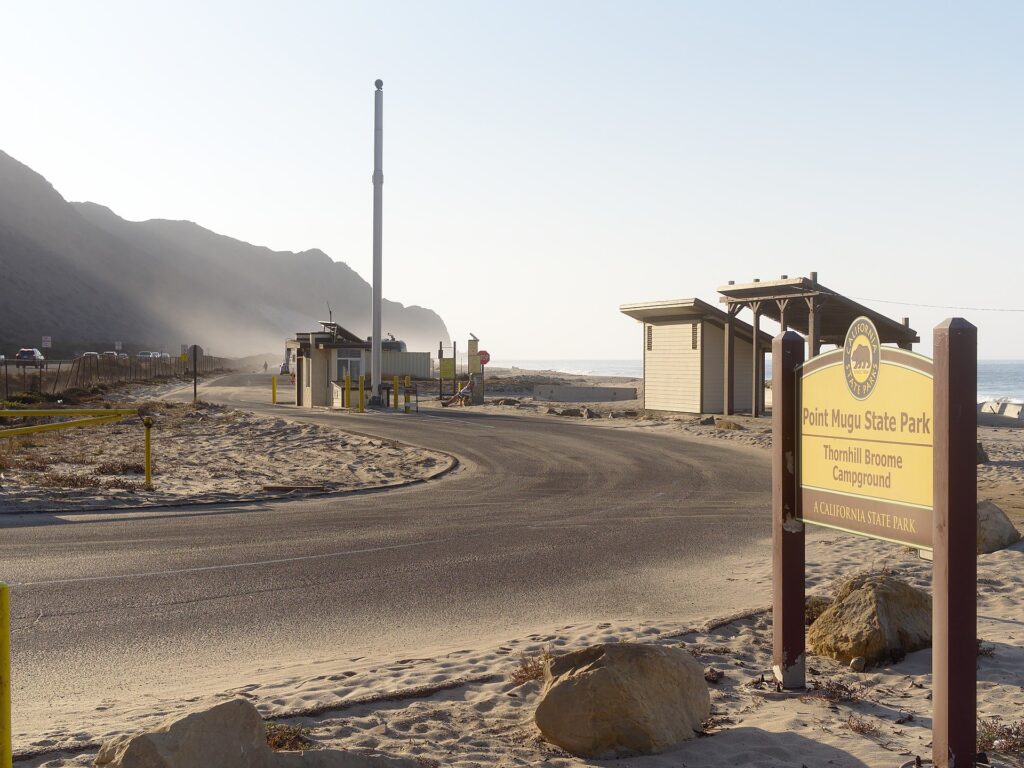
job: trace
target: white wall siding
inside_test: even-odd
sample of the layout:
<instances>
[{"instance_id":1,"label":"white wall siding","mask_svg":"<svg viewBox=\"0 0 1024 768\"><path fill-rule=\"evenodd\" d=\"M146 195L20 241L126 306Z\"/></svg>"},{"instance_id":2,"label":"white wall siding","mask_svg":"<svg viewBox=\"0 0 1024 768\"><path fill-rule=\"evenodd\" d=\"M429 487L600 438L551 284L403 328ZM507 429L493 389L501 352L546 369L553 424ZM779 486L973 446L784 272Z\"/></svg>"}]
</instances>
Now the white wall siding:
<instances>
[{"instance_id":1,"label":"white wall siding","mask_svg":"<svg viewBox=\"0 0 1024 768\"><path fill-rule=\"evenodd\" d=\"M693 323L651 323L651 350L646 349L646 327L645 332L645 409L699 413L701 408L700 398L701 378L701 341L700 324L698 324L697 348L693 349Z\"/></svg>"}]
</instances>

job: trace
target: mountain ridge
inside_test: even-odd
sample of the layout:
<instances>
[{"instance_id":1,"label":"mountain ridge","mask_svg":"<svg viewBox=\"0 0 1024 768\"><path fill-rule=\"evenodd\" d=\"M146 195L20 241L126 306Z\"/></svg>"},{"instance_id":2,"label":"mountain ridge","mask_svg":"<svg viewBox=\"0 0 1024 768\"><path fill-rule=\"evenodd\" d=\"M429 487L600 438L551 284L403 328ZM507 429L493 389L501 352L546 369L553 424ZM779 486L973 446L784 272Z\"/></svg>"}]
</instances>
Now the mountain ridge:
<instances>
[{"instance_id":1,"label":"mountain ridge","mask_svg":"<svg viewBox=\"0 0 1024 768\"><path fill-rule=\"evenodd\" d=\"M135 222L126 220L100 202L69 202L41 175L0 150L0 270L7 288L0 324L0 352L11 354L19 346L39 346L42 334L54 337L54 356L90 349L109 349L117 339L128 349L177 349L178 344L196 342L223 356L243 356L283 348L284 339L299 331L316 329L329 300L335 320L361 336L369 335L371 286L345 262L335 261L321 249L278 251L215 232L192 221L157 219ZM385 300L382 312L384 329L407 341L410 349L431 351L438 341L451 341L446 327L438 313L424 307Z\"/></svg>"}]
</instances>

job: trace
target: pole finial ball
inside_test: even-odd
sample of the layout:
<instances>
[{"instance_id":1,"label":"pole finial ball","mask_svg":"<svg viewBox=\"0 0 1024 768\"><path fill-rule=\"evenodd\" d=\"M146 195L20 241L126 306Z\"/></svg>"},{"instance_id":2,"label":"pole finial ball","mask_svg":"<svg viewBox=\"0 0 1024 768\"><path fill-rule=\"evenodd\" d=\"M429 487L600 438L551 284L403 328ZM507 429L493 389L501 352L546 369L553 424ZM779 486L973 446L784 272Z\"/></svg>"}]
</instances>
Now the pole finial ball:
<instances>
[{"instance_id":1,"label":"pole finial ball","mask_svg":"<svg viewBox=\"0 0 1024 768\"><path fill-rule=\"evenodd\" d=\"M381 79L377 79L375 82L376 89L378 90L382 90L383 85L383 81Z\"/></svg>"}]
</instances>

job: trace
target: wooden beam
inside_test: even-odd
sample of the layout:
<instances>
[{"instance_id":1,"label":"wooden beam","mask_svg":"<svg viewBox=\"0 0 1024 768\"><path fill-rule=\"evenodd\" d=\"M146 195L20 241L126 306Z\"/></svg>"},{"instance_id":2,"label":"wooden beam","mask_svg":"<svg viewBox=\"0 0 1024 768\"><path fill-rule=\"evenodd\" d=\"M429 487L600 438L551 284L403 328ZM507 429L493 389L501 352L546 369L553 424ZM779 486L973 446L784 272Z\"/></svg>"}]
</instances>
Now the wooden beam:
<instances>
[{"instance_id":1,"label":"wooden beam","mask_svg":"<svg viewBox=\"0 0 1024 768\"><path fill-rule=\"evenodd\" d=\"M773 344L772 544L773 576L772 628L773 636L773 673L776 680L786 689L802 689L805 685L805 542L804 524L799 515L800 491L797 480L797 471L799 464L798 423L799 381L796 368L804 361L804 340L796 332L785 332L775 337Z\"/></svg>"},{"instance_id":2,"label":"wooden beam","mask_svg":"<svg viewBox=\"0 0 1024 768\"><path fill-rule=\"evenodd\" d=\"M762 354L758 340L760 317L760 302L755 302L750 306L753 310L752 327L753 332L752 355L752 405L751 412L753 417L757 417L761 414L759 385L761 381L761 377L760 370L762 358Z\"/></svg>"},{"instance_id":3,"label":"wooden beam","mask_svg":"<svg viewBox=\"0 0 1024 768\"><path fill-rule=\"evenodd\" d=\"M933 723L933 764L938 768L974 766L976 746L977 558L977 481L976 454L977 328L962 318L952 318L935 327L933 334L934 363L933 464Z\"/></svg>"},{"instance_id":4,"label":"wooden beam","mask_svg":"<svg viewBox=\"0 0 1024 768\"><path fill-rule=\"evenodd\" d=\"M724 345L723 350L724 355L723 364L723 415L731 415L734 410L734 367L733 362L735 344L732 314L724 323L723 332Z\"/></svg>"}]
</instances>

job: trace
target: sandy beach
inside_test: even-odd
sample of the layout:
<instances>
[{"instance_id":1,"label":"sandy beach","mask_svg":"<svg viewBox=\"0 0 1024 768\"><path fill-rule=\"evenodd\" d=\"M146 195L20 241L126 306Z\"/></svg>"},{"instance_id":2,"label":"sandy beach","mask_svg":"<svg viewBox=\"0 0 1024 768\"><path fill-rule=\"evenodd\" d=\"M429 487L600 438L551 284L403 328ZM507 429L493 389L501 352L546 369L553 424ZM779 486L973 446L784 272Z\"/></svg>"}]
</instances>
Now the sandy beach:
<instances>
[{"instance_id":1,"label":"sandy beach","mask_svg":"<svg viewBox=\"0 0 1024 768\"><path fill-rule=\"evenodd\" d=\"M0 445L0 469L4 470L0 491L0 509L7 513L131 508L268 499L385 488L439 476L454 467L455 458L442 453L315 425L300 425L283 418L259 418L240 410L201 401L197 405L165 399L181 385L126 386L85 400L77 407L135 408L152 418L153 489L144 488L144 431L139 417L129 416L117 422L96 427L37 433L19 437Z\"/></svg>"}]
</instances>

